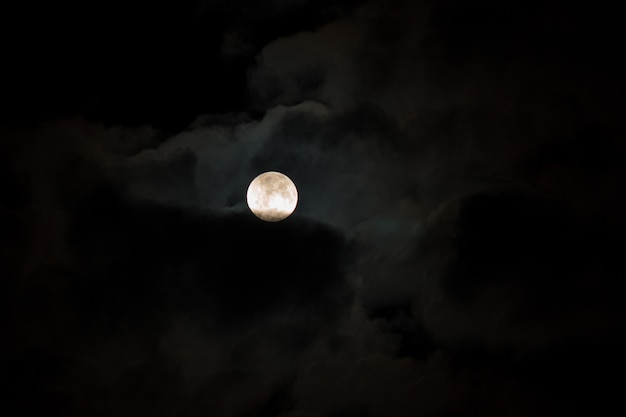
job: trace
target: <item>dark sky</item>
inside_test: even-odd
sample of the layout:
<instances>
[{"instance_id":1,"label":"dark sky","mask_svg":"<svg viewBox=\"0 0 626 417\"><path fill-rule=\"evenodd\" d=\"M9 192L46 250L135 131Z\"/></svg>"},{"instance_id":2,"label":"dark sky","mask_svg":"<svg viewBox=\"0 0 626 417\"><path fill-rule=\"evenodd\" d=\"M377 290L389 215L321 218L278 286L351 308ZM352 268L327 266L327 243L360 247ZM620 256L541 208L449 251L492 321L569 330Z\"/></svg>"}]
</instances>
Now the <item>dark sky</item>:
<instances>
[{"instance_id":1,"label":"dark sky","mask_svg":"<svg viewBox=\"0 0 626 417\"><path fill-rule=\"evenodd\" d=\"M606 1L265 0L95 1L81 4L16 2L1 7L0 123L0 365L3 416L408 417L622 415L626 371L625 158L623 38L626 7ZM266 169L284 172L297 183L300 199L296 213L281 223L265 223L255 218L244 204L247 184Z\"/></svg>"}]
</instances>

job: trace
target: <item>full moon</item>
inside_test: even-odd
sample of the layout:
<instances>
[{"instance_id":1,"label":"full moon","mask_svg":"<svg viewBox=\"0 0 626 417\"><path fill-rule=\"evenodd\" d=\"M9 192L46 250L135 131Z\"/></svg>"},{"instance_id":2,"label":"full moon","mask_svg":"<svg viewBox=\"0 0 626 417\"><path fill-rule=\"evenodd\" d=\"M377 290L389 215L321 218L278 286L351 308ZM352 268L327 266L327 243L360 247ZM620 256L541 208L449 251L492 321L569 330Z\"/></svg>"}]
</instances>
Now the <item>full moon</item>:
<instances>
[{"instance_id":1,"label":"full moon","mask_svg":"<svg viewBox=\"0 0 626 417\"><path fill-rule=\"evenodd\" d=\"M283 220L292 214L296 207L298 200L298 193L295 185L290 178L280 172L270 171L258 175L250 184L247 191L247 202L248 206L254 215L262 220L270 222L275 222Z\"/></svg>"}]
</instances>

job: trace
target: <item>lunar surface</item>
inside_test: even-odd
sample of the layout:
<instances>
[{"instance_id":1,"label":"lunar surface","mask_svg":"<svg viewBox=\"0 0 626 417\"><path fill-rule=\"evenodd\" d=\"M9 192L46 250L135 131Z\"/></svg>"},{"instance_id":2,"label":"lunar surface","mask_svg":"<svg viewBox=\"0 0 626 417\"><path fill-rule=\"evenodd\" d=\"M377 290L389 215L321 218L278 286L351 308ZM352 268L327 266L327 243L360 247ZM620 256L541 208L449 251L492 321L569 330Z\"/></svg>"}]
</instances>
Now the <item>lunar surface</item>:
<instances>
[{"instance_id":1,"label":"lunar surface","mask_svg":"<svg viewBox=\"0 0 626 417\"><path fill-rule=\"evenodd\" d=\"M248 206L254 215L260 219L269 222L275 222L283 220L292 214L296 207L298 200L298 193L295 185L290 178L280 172L270 171L258 175L250 184L247 191L247 202Z\"/></svg>"}]
</instances>

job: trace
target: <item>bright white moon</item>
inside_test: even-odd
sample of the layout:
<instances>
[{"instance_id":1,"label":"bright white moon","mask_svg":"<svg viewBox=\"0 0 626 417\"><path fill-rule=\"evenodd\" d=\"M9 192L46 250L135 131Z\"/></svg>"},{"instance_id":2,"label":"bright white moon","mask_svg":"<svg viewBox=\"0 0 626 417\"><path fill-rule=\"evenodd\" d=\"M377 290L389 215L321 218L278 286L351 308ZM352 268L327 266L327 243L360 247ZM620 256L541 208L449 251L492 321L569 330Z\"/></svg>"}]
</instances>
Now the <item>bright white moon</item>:
<instances>
[{"instance_id":1,"label":"bright white moon","mask_svg":"<svg viewBox=\"0 0 626 417\"><path fill-rule=\"evenodd\" d=\"M298 199L298 195L297 188L290 178L280 172L270 171L258 175L250 184L247 191L247 203L253 214L262 220L270 222L275 222L280 221L288 217L295 210Z\"/></svg>"}]
</instances>

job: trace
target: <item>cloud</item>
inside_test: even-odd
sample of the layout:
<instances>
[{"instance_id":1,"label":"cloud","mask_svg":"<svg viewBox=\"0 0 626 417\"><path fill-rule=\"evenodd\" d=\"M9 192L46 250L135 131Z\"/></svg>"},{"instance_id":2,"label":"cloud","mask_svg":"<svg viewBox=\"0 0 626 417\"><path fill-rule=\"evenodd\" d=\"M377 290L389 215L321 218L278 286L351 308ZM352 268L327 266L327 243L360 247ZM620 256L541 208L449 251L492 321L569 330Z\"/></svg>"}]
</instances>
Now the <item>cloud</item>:
<instances>
[{"instance_id":1,"label":"cloud","mask_svg":"<svg viewBox=\"0 0 626 417\"><path fill-rule=\"evenodd\" d=\"M249 214L214 215L146 204L130 204L117 189L105 183L67 201L66 248L73 261L64 268L48 266L27 278L45 282L14 293L14 297L33 301L12 307L11 314L29 325L21 329L15 349L32 349L31 357L43 356L40 365L32 364L33 372L47 372L45 368L60 366L62 373L39 379L33 386L54 401L69 401L78 414L95 408L118 415L131 415L143 403L148 411L175 414L186 408L192 416L211 410L219 415L234 415L263 406L277 387L294 377L297 368L336 337L337 325L348 314L353 294L348 281L352 255L349 243L332 228L309 220L289 220L276 225L263 224ZM8 371L7 378L16 378L24 368L19 366ZM35 309L32 303L42 290L43 301ZM156 395L164 401L149 399ZM53 294L45 290L55 286Z\"/></svg>"},{"instance_id":2,"label":"cloud","mask_svg":"<svg viewBox=\"0 0 626 417\"><path fill-rule=\"evenodd\" d=\"M621 307L605 298L601 306L588 285L592 280L605 291L619 286L612 271L620 268L608 254L613 251L608 244L611 240L612 232L592 224L586 224L575 218L566 207L520 192L499 192L472 196L459 204L457 215L453 214L452 234L424 239L418 252L432 260L440 256L442 261L433 276L437 285L422 288L426 293L421 304L421 314L429 329L444 340L480 344L497 349L505 348L522 351L540 349L572 339L601 339L608 327L619 326L613 319ZM429 247L428 239L436 239Z\"/></svg>"}]
</instances>

